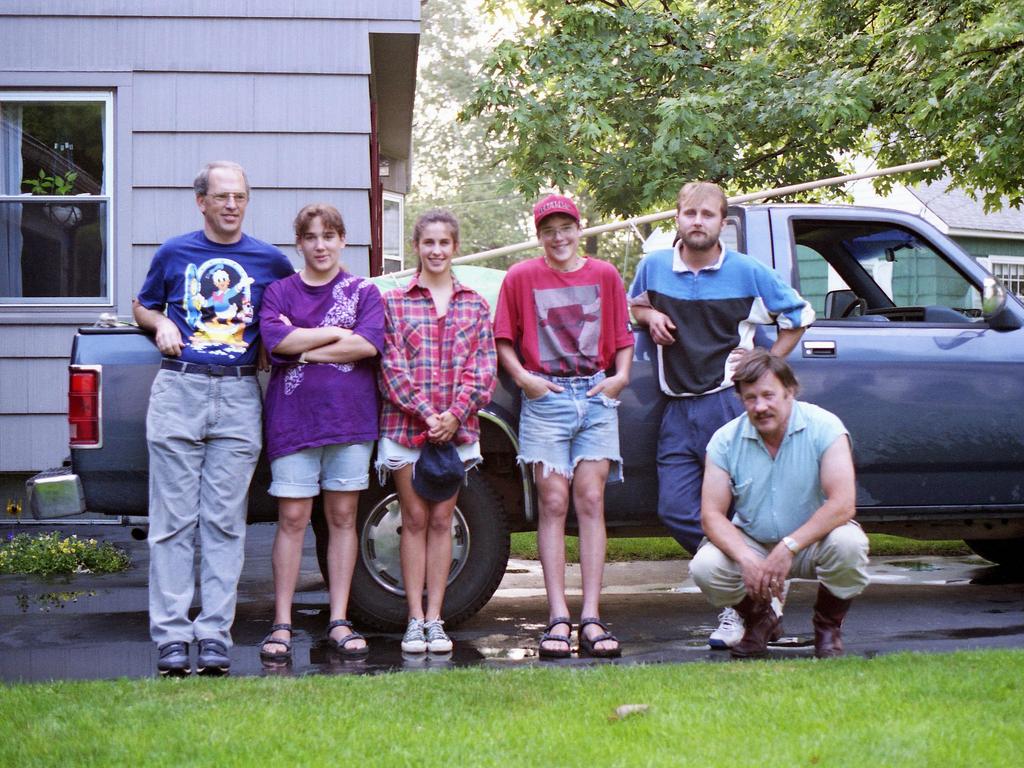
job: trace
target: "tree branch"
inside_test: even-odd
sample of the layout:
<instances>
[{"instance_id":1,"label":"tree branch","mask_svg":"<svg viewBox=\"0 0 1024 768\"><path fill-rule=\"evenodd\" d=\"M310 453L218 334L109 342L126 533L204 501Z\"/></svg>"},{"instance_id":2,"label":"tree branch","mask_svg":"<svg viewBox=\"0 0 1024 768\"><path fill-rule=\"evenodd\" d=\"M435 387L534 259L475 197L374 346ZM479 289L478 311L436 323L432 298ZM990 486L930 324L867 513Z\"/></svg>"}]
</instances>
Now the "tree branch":
<instances>
[{"instance_id":1,"label":"tree branch","mask_svg":"<svg viewBox=\"0 0 1024 768\"><path fill-rule=\"evenodd\" d=\"M1024 48L1024 40L1019 40L1004 45L988 48L981 48L963 52L956 55L957 59L987 56L992 54L999 55L1007 53Z\"/></svg>"}]
</instances>

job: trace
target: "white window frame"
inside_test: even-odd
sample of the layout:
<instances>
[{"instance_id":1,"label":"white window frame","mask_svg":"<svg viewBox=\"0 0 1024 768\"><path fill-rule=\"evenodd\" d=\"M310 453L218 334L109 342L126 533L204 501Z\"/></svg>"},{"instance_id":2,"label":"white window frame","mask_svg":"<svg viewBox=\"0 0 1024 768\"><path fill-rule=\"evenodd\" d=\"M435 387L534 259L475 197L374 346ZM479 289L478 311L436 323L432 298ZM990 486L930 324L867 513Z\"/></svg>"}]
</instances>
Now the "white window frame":
<instances>
[{"instance_id":1,"label":"white window frame","mask_svg":"<svg viewBox=\"0 0 1024 768\"><path fill-rule=\"evenodd\" d=\"M115 174L114 131L114 92L110 90L24 90L7 88L0 91L0 101L39 102L104 102L103 154L104 158L103 188L100 194L89 196L90 201L106 202L106 225L105 260L106 264L105 295L100 297L84 297L78 301L73 297L0 297L0 309L9 308L107 307L113 304L114 278L114 239L114 211L115 203L113 191ZM0 202L19 202L29 195L0 195ZM45 196L50 200L75 202L77 196Z\"/></svg>"},{"instance_id":2,"label":"white window frame","mask_svg":"<svg viewBox=\"0 0 1024 768\"><path fill-rule=\"evenodd\" d=\"M405 206L405 195L387 191L381 191L383 209L383 202L390 202L397 203L398 207L398 224L399 228L398 239L398 259L384 255L383 250L383 242L381 247L382 259L381 269L383 274L387 274L389 270L386 267L388 263L397 261L397 269L390 271L399 271L404 270L405 242L404 226ZM383 231L381 234L383 240Z\"/></svg>"},{"instance_id":3,"label":"white window frame","mask_svg":"<svg viewBox=\"0 0 1024 768\"><path fill-rule=\"evenodd\" d=\"M1011 288L997 272L997 268L1001 266L1018 267L1021 274L1018 279L1021 284L1021 291L1013 291L1019 298L1024 299L1024 257L995 254L991 254L985 257L977 257L977 261L983 266L994 276L1002 282L1008 290L1012 290Z\"/></svg>"}]
</instances>

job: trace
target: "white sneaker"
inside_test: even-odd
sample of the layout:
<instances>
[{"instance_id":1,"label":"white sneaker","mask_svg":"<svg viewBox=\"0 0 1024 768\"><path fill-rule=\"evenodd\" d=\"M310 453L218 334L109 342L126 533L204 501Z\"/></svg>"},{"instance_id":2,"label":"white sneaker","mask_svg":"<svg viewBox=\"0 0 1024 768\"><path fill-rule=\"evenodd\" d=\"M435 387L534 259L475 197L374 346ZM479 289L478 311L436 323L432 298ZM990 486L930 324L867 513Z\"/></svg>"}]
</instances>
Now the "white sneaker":
<instances>
[{"instance_id":1,"label":"white sneaker","mask_svg":"<svg viewBox=\"0 0 1024 768\"><path fill-rule=\"evenodd\" d=\"M410 619L404 636L401 643L401 650L406 653L416 653L421 654L426 652L427 648L427 641L424 632L424 623L422 619Z\"/></svg>"},{"instance_id":2,"label":"white sneaker","mask_svg":"<svg viewBox=\"0 0 1024 768\"><path fill-rule=\"evenodd\" d=\"M731 607L726 606L719 615L719 627L709 636L709 645L712 649L723 650L731 648L740 642L744 635L745 627L742 617Z\"/></svg>"},{"instance_id":3,"label":"white sneaker","mask_svg":"<svg viewBox=\"0 0 1024 768\"><path fill-rule=\"evenodd\" d=\"M453 644L450 638L443 630L443 622L439 619L428 621L423 625L426 637L427 649L432 653L446 653L452 650Z\"/></svg>"}]
</instances>

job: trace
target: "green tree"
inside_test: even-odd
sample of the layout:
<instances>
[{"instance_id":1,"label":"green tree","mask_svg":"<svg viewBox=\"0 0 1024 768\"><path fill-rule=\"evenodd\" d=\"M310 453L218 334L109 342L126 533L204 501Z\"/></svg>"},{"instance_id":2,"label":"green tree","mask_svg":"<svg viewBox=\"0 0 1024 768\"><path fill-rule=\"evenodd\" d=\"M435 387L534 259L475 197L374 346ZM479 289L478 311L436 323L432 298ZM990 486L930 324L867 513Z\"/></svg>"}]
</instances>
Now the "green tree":
<instances>
[{"instance_id":1,"label":"green tree","mask_svg":"<svg viewBox=\"0 0 1024 768\"><path fill-rule=\"evenodd\" d=\"M414 138L413 182L406 203L406 230L411 240L413 223L418 215L429 208L442 207L452 210L460 219L462 253L472 253L521 241L530 236L526 228L530 202L512 184L504 161L498 158L501 140L487 137L484 120L456 120L459 110L470 98L481 80L482 62L488 50L488 35L479 28L478 0L432 0L423 7L423 34L421 42L413 134ZM406 260L407 266L414 266L414 257Z\"/></svg>"},{"instance_id":2,"label":"green tree","mask_svg":"<svg viewBox=\"0 0 1024 768\"><path fill-rule=\"evenodd\" d=\"M865 120L859 146L865 150L876 147L882 165L905 158L942 157L955 185L971 192L982 192L988 208L998 207L1002 195L1016 208L1023 202L1024 154L1021 150L1024 115L1020 89L1024 78L1024 4L1017 0L857 0L852 3L817 0L819 24L833 36L837 58L847 81L862 79L871 98L869 117ZM814 30L806 29L802 36L810 40Z\"/></svg>"},{"instance_id":3,"label":"green tree","mask_svg":"<svg viewBox=\"0 0 1024 768\"><path fill-rule=\"evenodd\" d=\"M770 187L844 173L849 151L874 154L886 165L943 155L956 186L986 192L990 205L1006 194L1014 205L1022 201L1019 179L1024 176L1019 85L1024 79L1024 22L1020 0L732 0L519 0L527 18L516 39L498 44L484 65L489 78L478 86L462 117L484 116L519 189L528 195L549 184L589 192L601 212L631 215L670 204L681 181L709 177L736 191ZM488 0L494 10L509 3Z\"/></svg>"}]
</instances>

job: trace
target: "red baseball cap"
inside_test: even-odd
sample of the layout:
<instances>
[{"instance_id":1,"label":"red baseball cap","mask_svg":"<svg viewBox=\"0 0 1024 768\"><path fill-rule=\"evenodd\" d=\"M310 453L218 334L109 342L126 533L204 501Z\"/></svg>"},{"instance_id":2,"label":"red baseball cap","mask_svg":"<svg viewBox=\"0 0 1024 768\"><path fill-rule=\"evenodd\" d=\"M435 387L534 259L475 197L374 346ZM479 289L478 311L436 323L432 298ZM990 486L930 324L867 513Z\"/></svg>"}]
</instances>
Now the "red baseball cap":
<instances>
[{"instance_id":1,"label":"red baseball cap","mask_svg":"<svg viewBox=\"0 0 1024 768\"><path fill-rule=\"evenodd\" d=\"M577 208L573 201L566 196L551 194L539 201L534 207L534 213L535 225L538 229L543 220L549 216L555 214L562 214L567 215L574 219L579 225L580 221L580 216Z\"/></svg>"}]
</instances>

